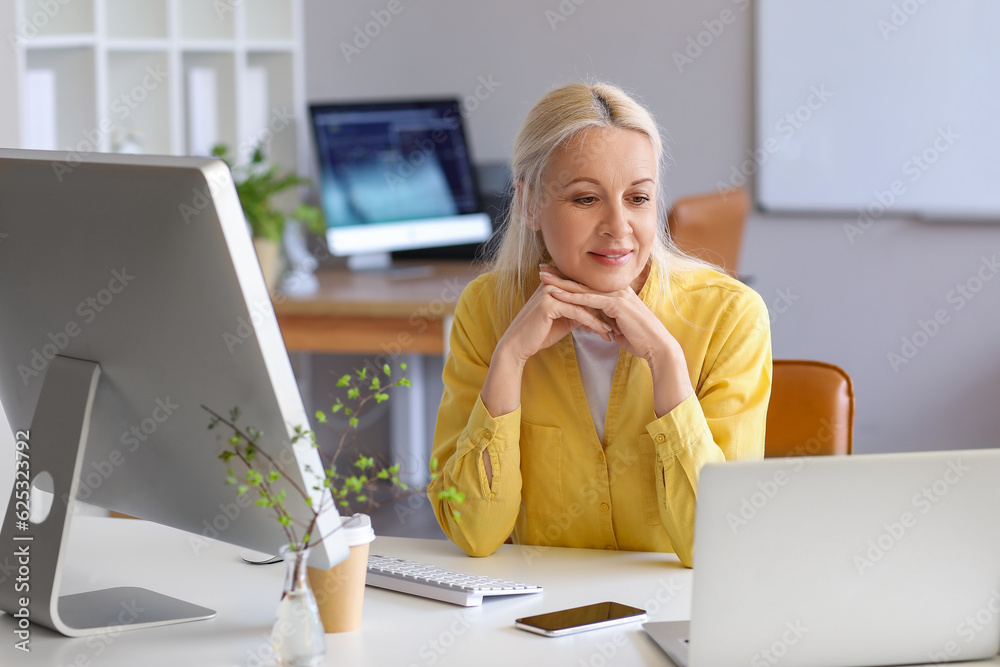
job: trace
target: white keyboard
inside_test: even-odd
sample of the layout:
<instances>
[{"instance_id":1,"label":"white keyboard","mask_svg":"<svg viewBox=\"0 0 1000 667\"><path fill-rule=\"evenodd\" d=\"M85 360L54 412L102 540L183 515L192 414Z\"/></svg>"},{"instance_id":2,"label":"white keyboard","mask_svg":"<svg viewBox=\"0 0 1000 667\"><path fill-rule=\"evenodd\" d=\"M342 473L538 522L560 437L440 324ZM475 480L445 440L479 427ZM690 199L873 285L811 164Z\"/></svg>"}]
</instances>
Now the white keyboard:
<instances>
[{"instance_id":1,"label":"white keyboard","mask_svg":"<svg viewBox=\"0 0 1000 667\"><path fill-rule=\"evenodd\" d=\"M516 595L542 592L542 587L496 578L453 571L422 563L385 556L370 554L368 560L366 585L429 598L463 606L481 606L484 596Z\"/></svg>"}]
</instances>

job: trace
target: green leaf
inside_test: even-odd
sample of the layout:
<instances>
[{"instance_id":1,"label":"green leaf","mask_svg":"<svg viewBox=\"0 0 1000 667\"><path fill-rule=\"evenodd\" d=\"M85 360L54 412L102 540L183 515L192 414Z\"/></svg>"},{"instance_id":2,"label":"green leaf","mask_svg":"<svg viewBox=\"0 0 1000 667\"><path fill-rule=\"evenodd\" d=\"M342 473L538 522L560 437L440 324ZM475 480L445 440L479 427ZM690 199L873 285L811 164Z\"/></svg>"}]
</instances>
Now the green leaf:
<instances>
[{"instance_id":1,"label":"green leaf","mask_svg":"<svg viewBox=\"0 0 1000 667\"><path fill-rule=\"evenodd\" d=\"M390 478L390 475L388 470L384 469L380 470L377 474L377 479L386 480Z\"/></svg>"},{"instance_id":2,"label":"green leaf","mask_svg":"<svg viewBox=\"0 0 1000 667\"><path fill-rule=\"evenodd\" d=\"M350 375L344 375L338 380L337 385L339 387L343 387L348 386L351 380Z\"/></svg>"},{"instance_id":3,"label":"green leaf","mask_svg":"<svg viewBox=\"0 0 1000 667\"><path fill-rule=\"evenodd\" d=\"M352 417L349 421L350 426L354 428L357 428L359 421L357 417Z\"/></svg>"},{"instance_id":4,"label":"green leaf","mask_svg":"<svg viewBox=\"0 0 1000 667\"><path fill-rule=\"evenodd\" d=\"M377 390L381 388L380 380L377 376L373 377L369 387L372 390Z\"/></svg>"},{"instance_id":5,"label":"green leaf","mask_svg":"<svg viewBox=\"0 0 1000 667\"><path fill-rule=\"evenodd\" d=\"M246 493L247 492L249 488L248 486L244 484L245 485L240 485L237 490L238 495L242 495Z\"/></svg>"},{"instance_id":6,"label":"green leaf","mask_svg":"<svg viewBox=\"0 0 1000 667\"><path fill-rule=\"evenodd\" d=\"M291 523L291 519L286 515L281 515L278 519L282 526L289 526Z\"/></svg>"},{"instance_id":7,"label":"green leaf","mask_svg":"<svg viewBox=\"0 0 1000 667\"><path fill-rule=\"evenodd\" d=\"M325 413L321 411L317 411L315 414L316 417L318 422L323 424L327 423L327 417Z\"/></svg>"},{"instance_id":8,"label":"green leaf","mask_svg":"<svg viewBox=\"0 0 1000 667\"><path fill-rule=\"evenodd\" d=\"M217 457L225 462L230 461L235 455L235 453L229 450L225 450Z\"/></svg>"},{"instance_id":9,"label":"green leaf","mask_svg":"<svg viewBox=\"0 0 1000 667\"><path fill-rule=\"evenodd\" d=\"M412 385L409 379L405 378L401 378L397 383L397 386L406 387L411 387Z\"/></svg>"},{"instance_id":10,"label":"green leaf","mask_svg":"<svg viewBox=\"0 0 1000 667\"><path fill-rule=\"evenodd\" d=\"M380 404L385 401L390 397L384 393L375 393L374 397L377 403Z\"/></svg>"},{"instance_id":11,"label":"green leaf","mask_svg":"<svg viewBox=\"0 0 1000 667\"><path fill-rule=\"evenodd\" d=\"M349 389L348 394L348 398L354 400L352 399L357 399L359 396L359 390L357 387L353 387Z\"/></svg>"},{"instance_id":12,"label":"green leaf","mask_svg":"<svg viewBox=\"0 0 1000 667\"><path fill-rule=\"evenodd\" d=\"M404 371L407 369L407 365L405 362L401 362L403 363L400 363L400 368L403 372Z\"/></svg>"},{"instance_id":13,"label":"green leaf","mask_svg":"<svg viewBox=\"0 0 1000 667\"><path fill-rule=\"evenodd\" d=\"M364 495L359 495L356 497L356 501L360 502L364 502L367 501L367 497Z\"/></svg>"},{"instance_id":14,"label":"green leaf","mask_svg":"<svg viewBox=\"0 0 1000 667\"><path fill-rule=\"evenodd\" d=\"M367 378L367 367L363 367L359 370L355 372L358 378L362 380L368 379Z\"/></svg>"},{"instance_id":15,"label":"green leaf","mask_svg":"<svg viewBox=\"0 0 1000 667\"><path fill-rule=\"evenodd\" d=\"M387 376L391 376L391 369L389 365L390 364L384 364L382 369L384 374Z\"/></svg>"},{"instance_id":16,"label":"green leaf","mask_svg":"<svg viewBox=\"0 0 1000 667\"><path fill-rule=\"evenodd\" d=\"M273 482L277 481L281 476L279 472L271 470L268 475L268 480L269 482Z\"/></svg>"}]
</instances>

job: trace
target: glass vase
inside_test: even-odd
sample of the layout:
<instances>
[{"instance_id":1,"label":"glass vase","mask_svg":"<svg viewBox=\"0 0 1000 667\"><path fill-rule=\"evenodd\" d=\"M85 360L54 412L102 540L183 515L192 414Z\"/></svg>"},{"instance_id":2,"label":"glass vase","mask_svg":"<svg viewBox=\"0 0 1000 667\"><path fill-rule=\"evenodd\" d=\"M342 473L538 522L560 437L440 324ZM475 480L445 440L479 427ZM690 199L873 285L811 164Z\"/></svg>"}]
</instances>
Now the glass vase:
<instances>
[{"instance_id":1,"label":"glass vase","mask_svg":"<svg viewBox=\"0 0 1000 667\"><path fill-rule=\"evenodd\" d=\"M325 655L325 636L316 601L307 579L307 565L310 549L295 551L286 545L280 550L286 567L284 587L271 637L271 645L278 664L290 667L314 667L321 664Z\"/></svg>"}]
</instances>

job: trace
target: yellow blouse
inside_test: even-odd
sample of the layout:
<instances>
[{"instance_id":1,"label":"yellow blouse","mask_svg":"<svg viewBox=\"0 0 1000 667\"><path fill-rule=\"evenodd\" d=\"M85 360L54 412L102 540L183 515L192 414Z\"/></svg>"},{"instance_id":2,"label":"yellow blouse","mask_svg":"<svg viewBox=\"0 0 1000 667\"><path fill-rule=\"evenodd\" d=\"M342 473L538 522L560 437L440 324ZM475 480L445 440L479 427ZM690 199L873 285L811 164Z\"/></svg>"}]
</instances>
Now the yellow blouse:
<instances>
[{"instance_id":1,"label":"yellow blouse","mask_svg":"<svg viewBox=\"0 0 1000 667\"><path fill-rule=\"evenodd\" d=\"M504 330L497 313L494 274L480 276L464 290L457 304L433 446L441 474L426 488L439 522L447 536L473 557L490 555L511 535L516 544L675 552L684 565L691 567L697 481L700 468L710 461L762 458L771 378L771 350L768 311L759 295L738 281L710 269L697 269L672 279L669 294L661 295L653 274L638 295L660 319L684 351L694 393L663 418L655 418L651 373L645 361L620 350L607 409L604 441L598 439L580 378L572 336L568 335L526 362L519 409L493 418L479 397L496 344ZM461 505L438 499L438 491L453 486L467 496ZM481 457L488 451L494 476L489 486Z\"/></svg>"}]
</instances>

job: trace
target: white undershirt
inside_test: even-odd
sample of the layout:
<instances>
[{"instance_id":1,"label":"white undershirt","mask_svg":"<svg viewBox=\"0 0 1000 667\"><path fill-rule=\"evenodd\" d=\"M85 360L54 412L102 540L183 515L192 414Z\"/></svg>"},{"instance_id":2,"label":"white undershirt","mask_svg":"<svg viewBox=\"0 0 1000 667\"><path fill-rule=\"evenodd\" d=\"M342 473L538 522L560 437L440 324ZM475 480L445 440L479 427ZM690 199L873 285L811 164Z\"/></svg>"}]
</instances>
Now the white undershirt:
<instances>
[{"instance_id":1,"label":"white undershirt","mask_svg":"<svg viewBox=\"0 0 1000 667\"><path fill-rule=\"evenodd\" d=\"M599 438L603 443L606 412L620 348L617 343L606 341L596 334L580 328L572 331L579 371L588 405Z\"/></svg>"}]
</instances>

